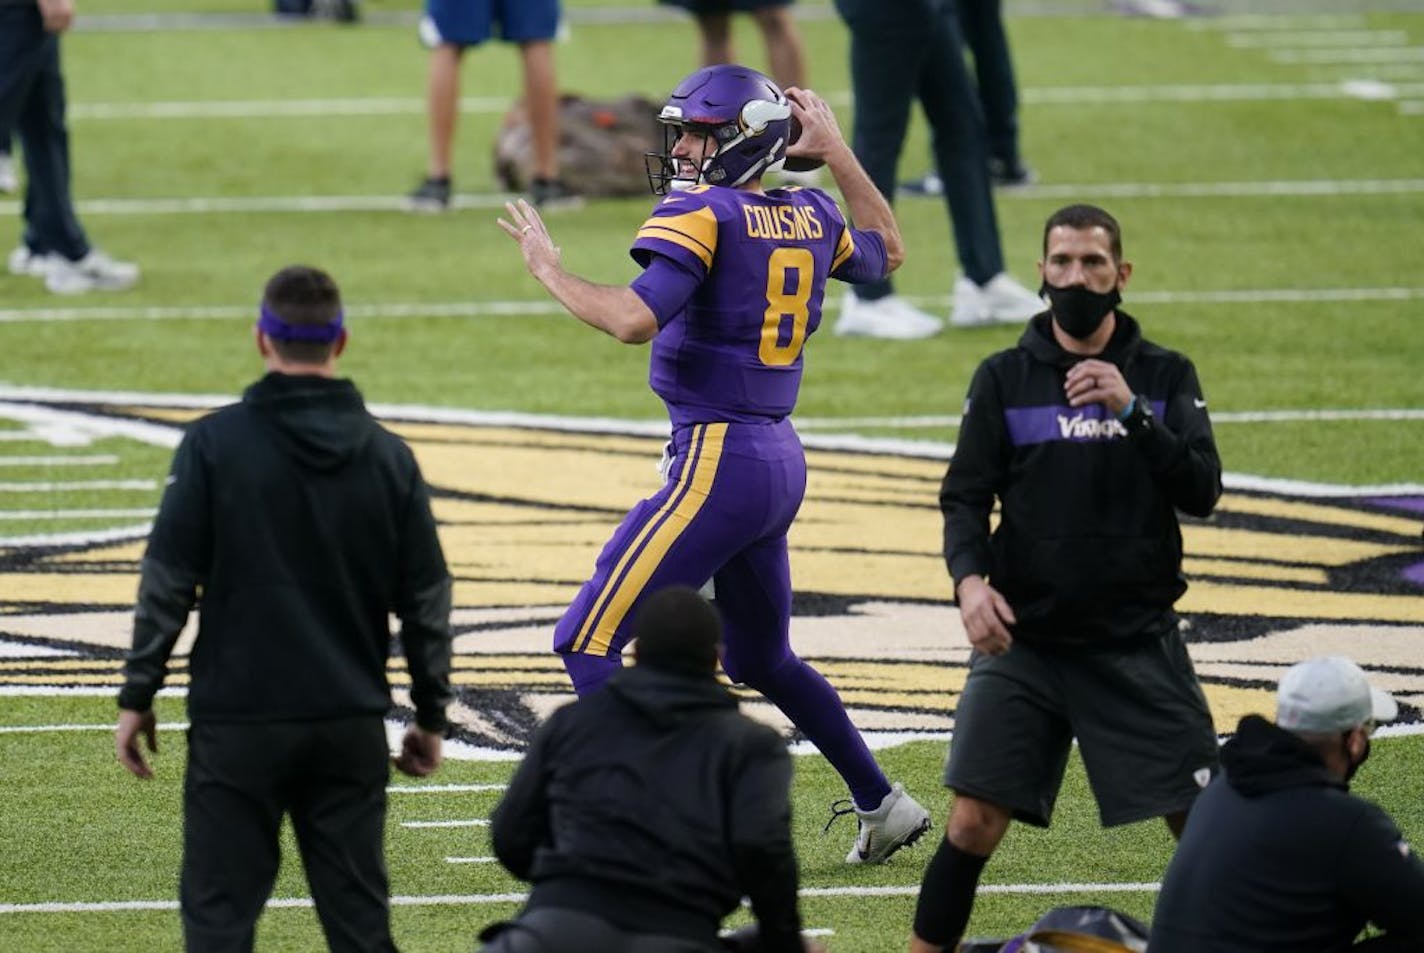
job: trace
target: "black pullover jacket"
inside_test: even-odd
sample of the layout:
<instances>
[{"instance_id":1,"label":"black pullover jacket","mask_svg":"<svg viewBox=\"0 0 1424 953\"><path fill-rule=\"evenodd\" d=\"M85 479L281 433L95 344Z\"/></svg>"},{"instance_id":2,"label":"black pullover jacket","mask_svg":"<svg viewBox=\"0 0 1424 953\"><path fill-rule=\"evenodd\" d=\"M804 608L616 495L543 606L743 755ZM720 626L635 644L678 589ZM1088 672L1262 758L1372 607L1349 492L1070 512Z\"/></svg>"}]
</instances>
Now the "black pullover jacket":
<instances>
[{"instance_id":1,"label":"black pullover jacket","mask_svg":"<svg viewBox=\"0 0 1424 953\"><path fill-rule=\"evenodd\" d=\"M499 861L515 876L534 883L528 905L570 908L597 915L630 932L680 936L715 947L719 922L749 896L765 953L801 953L797 865L791 838L789 792L791 764L784 742L773 730L740 714L735 698L709 675L685 675L644 664L619 672L601 689L557 710L539 730L492 818L492 842Z\"/></svg>"},{"instance_id":2,"label":"black pullover jacket","mask_svg":"<svg viewBox=\"0 0 1424 953\"><path fill-rule=\"evenodd\" d=\"M1152 953L1342 953L1348 949L1376 953L1421 953L1424 949L1424 867L1383 809L1349 793L1347 784L1330 773L1318 754L1298 737L1257 716L1247 716L1222 751L1223 772L1197 799L1159 895L1149 946ZM1353 945L1367 920L1386 930L1386 935Z\"/></svg>"},{"instance_id":3,"label":"black pullover jacket","mask_svg":"<svg viewBox=\"0 0 1424 953\"><path fill-rule=\"evenodd\" d=\"M986 358L972 380L955 452L941 489L945 559L956 584L971 573L984 576L1006 598L1017 616L1014 637L1036 643L1093 643L1167 630L1176 621L1171 608L1187 587L1181 572L1182 544L1176 510L1200 517L1210 514L1221 492L1221 467L1195 368L1187 358L1143 339L1137 322L1119 309L1115 333L1099 358L1118 366L1132 391L1151 405L1155 418L1131 433L1100 404L1071 408L1064 394L1065 372L1083 358L1063 350L1053 338L1048 312L1033 318L1016 347ZM997 496L1002 518L991 538L988 523Z\"/></svg>"},{"instance_id":4,"label":"black pullover jacket","mask_svg":"<svg viewBox=\"0 0 1424 953\"><path fill-rule=\"evenodd\" d=\"M443 731L450 691L450 580L436 533L428 491L409 447L374 421L350 380L271 373L247 389L241 401L202 418L188 430L178 449L142 564L132 650L125 664L119 707L147 711L166 674L168 660L192 606L201 598L197 638L190 659L189 717L194 722L255 722L386 713L391 703L385 668L391 645L389 615L399 616L418 723L428 730Z\"/></svg>"}]
</instances>

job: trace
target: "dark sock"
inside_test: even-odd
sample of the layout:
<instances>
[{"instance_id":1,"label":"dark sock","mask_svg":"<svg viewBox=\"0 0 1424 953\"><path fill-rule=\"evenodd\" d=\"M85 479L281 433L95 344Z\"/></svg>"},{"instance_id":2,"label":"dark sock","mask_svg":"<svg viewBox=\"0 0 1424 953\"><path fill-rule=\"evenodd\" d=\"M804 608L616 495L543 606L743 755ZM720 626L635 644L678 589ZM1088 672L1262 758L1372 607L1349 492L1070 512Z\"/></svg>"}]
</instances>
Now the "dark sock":
<instances>
[{"instance_id":1,"label":"dark sock","mask_svg":"<svg viewBox=\"0 0 1424 953\"><path fill-rule=\"evenodd\" d=\"M937 852L925 869L916 906L913 929L916 936L928 943L952 949L963 936L968 923L981 873L988 859L959 849L943 837Z\"/></svg>"}]
</instances>

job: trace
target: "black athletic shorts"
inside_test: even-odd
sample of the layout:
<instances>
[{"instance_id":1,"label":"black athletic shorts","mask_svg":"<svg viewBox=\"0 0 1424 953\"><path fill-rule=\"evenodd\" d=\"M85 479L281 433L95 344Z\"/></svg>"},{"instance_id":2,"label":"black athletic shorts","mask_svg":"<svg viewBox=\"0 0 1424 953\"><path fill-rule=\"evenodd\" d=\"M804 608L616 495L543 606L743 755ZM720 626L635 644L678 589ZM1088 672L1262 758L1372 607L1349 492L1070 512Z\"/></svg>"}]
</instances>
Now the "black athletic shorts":
<instances>
[{"instance_id":1,"label":"black athletic shorts","mask_svg":"<svg viewBox=\"0 0 1424 953\"><path fill-rule=\"evenodd\" d=\"M943 783L956 792L1010 808L1018 820L1047 827L1058 794L1073 738L1077 738L1103 826L1114 826L1185 810L1216 769L1218 745L1210 713L1180 633L1174 628L1161 636L1146 636L1104 646L1043 647L1016 642L1004 656L975 654L957 712Z\"/></svg>"}]
</instances>

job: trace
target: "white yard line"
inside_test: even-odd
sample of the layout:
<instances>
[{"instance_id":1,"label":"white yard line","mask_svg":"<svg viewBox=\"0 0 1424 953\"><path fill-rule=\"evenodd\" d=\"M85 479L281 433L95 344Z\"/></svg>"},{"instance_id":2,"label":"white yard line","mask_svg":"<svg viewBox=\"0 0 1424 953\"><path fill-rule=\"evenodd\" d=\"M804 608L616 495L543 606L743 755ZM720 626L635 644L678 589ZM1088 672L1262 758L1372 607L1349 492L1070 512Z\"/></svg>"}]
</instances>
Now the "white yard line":
<instances>
[{"instance_id":1,"label":"white yard line","mask_svg":"<svg viewBox=\"0 0 1424 953\"><path fill-rule=\"evenodd\" d=\"M19 726L6 726L0 727L0 734L58 733L79 732L112 732L116 728L112 722L105 724L71 724L49 725ZM189 729L189 724L185 722L177 723L162 723L157 725L157 729L161 731L180 731Z\"/></svg>"},{"instance_id":2,"label":"white yard line","mask_svg":"<svg viewBox=\"0 0 1424 953\"><path fill-rule=\"evenodd\" d=\"M280 100L216 100L72 103L67 109L70 121L187 120L311 118L365 116L420 115L426 111L425 100L415 97L375 97ZM1138 103L1340 99L1345 97L1338 85L1326 83L1211 83L1202 84L1167 84L1027 87L1020 90L1020 100L1027 104L1060 103L1099 104L1131 102ZM463 97L459 103L462 114L503 114L514 100L503 97ZM836 90L823 94L834 105L849 105L852 99L849 90ZM1393 36L1385 31L1355 31L1361 37ZM1344 33L1311 32L1309 36L1350 36ZM1362 38L1360 46L1376 41ZM1317 41L1303 40L1301 46Z\"/></svg>"},{"instance_id":3,"label":"white yard line","mask_svg":"<svg viewBox=\"0 0 1424 953\"><path fill-rule=\"evenodd\" d=\"M122 901L71 902L0 904L0 914L33 913L79 913L100 912L167 911L179 909L177 900L130 900ZM1044 894L1048 895L1110 893L1151 893L1160 889L1160 883L1133 883L980 884L978 890L986 894ZM395 906L464 906L523 903L528 898L526 893L413 896L392 896L389 902ZM856 897L860 898L914 896L921 890L919 883L900 886L802 888L799 892L802 897ZM269 898L268 908L306 908L314 905L310 897ZM826 935L831 931L817 930L816 935Z\"/></svg>"},{"instance_id":4,"label":"white yard line","mask_svg":"<svg viewBox=\"0 0 1424 953\"><path fill-rule=\"evenodd\" d=\"M80 531L51 534L35 534L15 536L0 536L0 548L76 546L89 545L144 539L149 535L153 524L146 523L95 531Z\"/></svg>"},{"instance_id":5,"label":"white yard line","mask_svg":"<svg viewBox=\"0 0 1424 953\"><path fill-rule=\"evenodd\" d=\"M502 791L507 789L507 784L468 784L392 785L387 788L387 794L463 793Z\"/></svg>"},{"instance_id":6,"label":"white yard line","mask_svg":"<svg viewBox=\"0 0 1424 953\"><path fill-rule=\"evenodd\" d=\"M1257 31L1227 34L1226 38L1228 45L1237 48L1248 48L1297 47L1301 48L1370 47L1394 47L1406 45L1409 41L1408 32L1400 30L1370 30L1348 31L1319 30L1315 31Z\"/></svg>"},{"instance_id":7,"label":"white yard line","mask_svg":"<svg viewBox=\"0 0 1424 953\"><path fill-rule=\"evenodd\" d=\"M151 491L158 488L158 481L154 480L132 479L128 480L91 480L32 482L0 482L0 493L53 493L69 491L93 490Z\"/></svg>"},{"instance_id":8,"label":"white yard line","mask_svg":"<svg viewBox=\"0 0 1424 953\"><path fill-rule=\"evenodd\" d=\"M45 510L0 510L0 521L41 521L79 519L116 519L139 518L151 519L157 512L154 508L112 508L108 509L67 509Z\"/></svg>"},{"instance_id":9,"label":"white yard line","mask_svg":"<svg viewBox=\"0 0 1424 953\"><path fill-rule=\"evenodd\" d=\"M46 467L110 465L118 463L120 459L117 455L100 454L96 455L50 456L21 456L0 458L0 467Z\"/></svg>"},{"instance_id":10,"label":"white yard line","mask_svg":"<svg viewBox=\"0 0 1424 953\"><path fill-rule=\"evenodd\" d=\"M497 863L497 858L490 856L476 856L472 857L445 857L446 863L459 865L474 864L488 864Z\"/></svg>"},{"instance_id":11,"label":"white yard line","mask_svg":"<svg viewBox=\"0 0 1424 953\"><path fill-rule=\"evenodd\" d=\"M1367 47L1363 48L1323 49L1272 49L1269 54L1271 61L1284 64L1336 64L1340 63L1363 64L1414 63L1424 62L1424 47L1410 47L1390 48Z\"/></svg>"},{"instance_id":12,"label":"white yard line","mask_svg":"<svg viewBox=\"0 0 1424 953\"><path fill-rule=\"evenodd\" d=\"M487 827L490 823L488 819L462 819L460 820L425 821L417 821L401 822L400 827L411 829L431 829L454 828Z\"/></svg>"}]
</instances>

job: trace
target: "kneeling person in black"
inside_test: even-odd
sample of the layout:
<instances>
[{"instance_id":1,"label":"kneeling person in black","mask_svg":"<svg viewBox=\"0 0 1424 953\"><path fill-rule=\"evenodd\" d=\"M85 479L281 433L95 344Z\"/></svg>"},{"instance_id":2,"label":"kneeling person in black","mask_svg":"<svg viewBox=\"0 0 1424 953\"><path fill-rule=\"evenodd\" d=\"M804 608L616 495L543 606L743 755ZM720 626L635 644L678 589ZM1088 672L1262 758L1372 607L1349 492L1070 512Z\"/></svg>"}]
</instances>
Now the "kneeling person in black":
<instances>
[{"instance_id":1,"label":"kneeling person in black","mask_svg":"<svg viewBox=\"0 0 1424 953\"><path fill-rule=\"evenodd\" d=\"M1424 950L1424 865L1382 808L1349 792L1349 782L1370 754L1370 737L1376 723L1393 720L1399 712L1396 700L1369 685L1363 671L1347 658L1326 656L1299 663L1286 672L1279 686L1276 725L1257 715L1246 716L1222 751L1222 773L1198 799L1159 892L1149 945L1153 953L1414 953ZM1367 921L1386 933L1355 943Z\"/></svg>"},{"instance_id":2,"label":"kneeling person in black","mask_svg":"<svg viewBox=\"0 0 1424 953\"><path fill-rule=\"evenodd\" d=\"M784 742L775 731L740 714L735 697L714 680L722 629L716 610L689 587L670 587L651 596L634 622L637 665L615 674L604 687L556 711L537 734L493 816L491 830L495 855L512 874L533 884L528 903L515 921L485 930L485 953L705 953L723 949L718 940L719 923L747 896L760 927L759 949L771 953L802 953L797 902L797 864L791 838L789 793L791 766Z\"/></svg>"}]
</instances>

